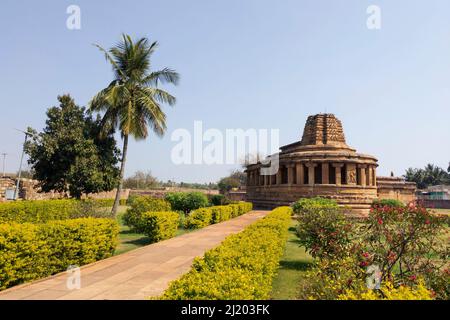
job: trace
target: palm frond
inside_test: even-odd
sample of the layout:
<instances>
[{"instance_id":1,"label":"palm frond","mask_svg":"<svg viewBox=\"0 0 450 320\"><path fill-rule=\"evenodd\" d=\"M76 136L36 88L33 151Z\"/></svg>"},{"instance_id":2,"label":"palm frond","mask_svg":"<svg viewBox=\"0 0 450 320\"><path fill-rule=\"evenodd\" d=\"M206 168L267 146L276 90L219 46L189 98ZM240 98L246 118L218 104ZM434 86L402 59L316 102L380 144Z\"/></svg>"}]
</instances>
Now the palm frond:
<instances>
[{"instance_id":1,"label":"palm frond","mask_svg":"<svg viewBox=\"0 0 450 320\"><path fill-rule=\"evenodd\" d=\"M180 76L179 75L176 71L169 68L164 68L164 69L157 71L151 73L143 79L143 83L147 85L154 86L158 86L158 82L165 83L171 83L175 85L179 83Z\"/></svg>"},{"instance_id":2,"label":"palm frond","mask_svg":"<svg viewBox=\"0 0 450 320\"><path fill-rule=\"evenodd\" d=\"M104 48L97 44L92 44L95 46L102 52L104 53L105 57L106 60L110 62L113 67L114 71L118 73L124 79L126 79L126 76L119 67L116 62L110 54Z\"/></svg>"}]
</instances>

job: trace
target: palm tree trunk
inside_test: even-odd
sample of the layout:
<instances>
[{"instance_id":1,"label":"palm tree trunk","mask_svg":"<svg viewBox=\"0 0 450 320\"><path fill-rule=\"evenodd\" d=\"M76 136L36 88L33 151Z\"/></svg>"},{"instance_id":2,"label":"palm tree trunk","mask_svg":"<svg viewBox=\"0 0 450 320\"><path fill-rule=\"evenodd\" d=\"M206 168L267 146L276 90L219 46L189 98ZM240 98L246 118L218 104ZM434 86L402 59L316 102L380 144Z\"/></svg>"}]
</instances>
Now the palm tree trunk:
<instances>
[{"instance_id":1,"label":"palm tree trunk","mask_svg":"<svg viewBox=\"0 0 450 320\"><path fill-rule=\"evenodd\" d=\"M122 158L120 172L119 181L118 183L116 195L114 203L112 210L112 214L114 217L116 216L118 207L120 203L120 197L122 190L124 173L126 160L128 144L128 135L127 133L124 137L122 154Z\"/></svg>"}]
</instances>

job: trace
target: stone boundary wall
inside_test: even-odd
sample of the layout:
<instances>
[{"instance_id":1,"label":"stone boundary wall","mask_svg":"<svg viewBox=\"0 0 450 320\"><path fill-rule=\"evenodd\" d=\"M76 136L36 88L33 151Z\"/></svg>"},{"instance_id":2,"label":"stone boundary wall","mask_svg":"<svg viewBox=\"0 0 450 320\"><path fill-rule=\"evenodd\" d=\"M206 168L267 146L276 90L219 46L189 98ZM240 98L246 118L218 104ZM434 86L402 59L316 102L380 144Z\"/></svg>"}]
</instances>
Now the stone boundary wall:
<instances>
[{"instance_id":1,"label":"stone boundary wall","mask_svg":"<svg viewBox=\"0 0 450 320\"><path fill-rule=\"evenodd\" d=\"M397 177L377 177L377 193L379 199L394 199L399 200L406 204L417 199L415 194L417 185L413 182L406 182L403 178Z\"/></svg>"},{"instance_id":2,"label":"stone boundary wall","mask_svg":"<svg viewBox=\"0 0 450 320\"><path fill-rule=\"evenodd\" d=\"M37 180L23 178L20 180L19 187L19 198L23 200L42 200L59 199L68 197L68 194L56 192L40 192ZM5 197L6 189L15 188L16 183L16 179L8 177L6 178L0 178L0 202L6 201ZM114 199L116 194L116 189L106 192L102 192L93 194L85 195L81 198L100 199ZM120 199L128 199L130 193L130 189L123 189L121 195Z\"/></svg>"}]
</instances>

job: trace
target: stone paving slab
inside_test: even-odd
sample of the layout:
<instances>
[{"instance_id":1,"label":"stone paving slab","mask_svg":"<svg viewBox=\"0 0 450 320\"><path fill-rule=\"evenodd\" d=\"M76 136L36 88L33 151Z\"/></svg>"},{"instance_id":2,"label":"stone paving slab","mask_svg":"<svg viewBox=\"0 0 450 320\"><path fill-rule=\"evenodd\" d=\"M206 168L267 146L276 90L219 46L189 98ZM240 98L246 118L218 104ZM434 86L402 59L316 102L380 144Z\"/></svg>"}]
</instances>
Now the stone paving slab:
<instances>
[{"instance_id":1,"label":"stone paving slab","mask_svg":"<svg viewBox=\"0 0 450 320\"><path fill-rule=\"evenodd\" d=\"M106 299L110 300L127 299L138 300L162 294L171 282L190 270L194 257L203 256L204 252L218 245L228 236L243 230L246 226L267 215L270 211L251 211L251 212L236 218L167 240L130 251L126 253L81 267L81 289L68 289L66 283L69 275L65 272L43 279L17 286L0 292L0 300L78 300L102 300Z\"/></svg>"}]
</instances>

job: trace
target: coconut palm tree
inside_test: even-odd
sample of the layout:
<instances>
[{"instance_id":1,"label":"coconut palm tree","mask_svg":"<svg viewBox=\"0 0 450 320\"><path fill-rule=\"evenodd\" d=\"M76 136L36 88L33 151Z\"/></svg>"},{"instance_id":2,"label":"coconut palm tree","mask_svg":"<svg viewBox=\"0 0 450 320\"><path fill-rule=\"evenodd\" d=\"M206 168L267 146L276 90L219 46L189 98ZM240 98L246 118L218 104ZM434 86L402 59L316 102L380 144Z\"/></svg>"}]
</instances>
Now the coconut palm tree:
<instances>
[{"instance_id":1,"label":"coconut palm tree","mask_svg":"<svg viewBox=\"0 0 450 320\"><path fill-rule=\"evenodd\" d=\"M161 104L175 105L176 97L157 87L159 83L166 83L177 84L179 80L179 74L168 67L158 71L151 71L150 57L158 46L157 42L150 43L147 38L142 38L134 42L130 36L124 34L121 41L115 46L107 50L98 45L94 45L104 54L106 59L112 66L114 74L114 79L110 84L95 95L89 103L90 110L103 113L102 125L104 133L119 128L123 142L120 176L112 213L116 215L121 193L127 154L129 135L138 140L147 139L149 132L148 127L158 136L162 137L166 129L166 116L162 109Z\"/></svg>"}]
</instances>

